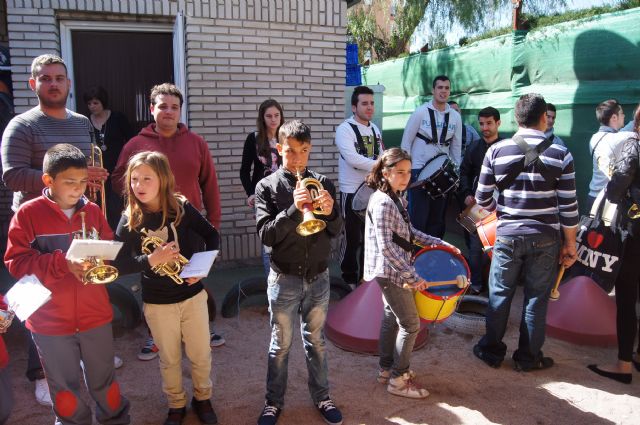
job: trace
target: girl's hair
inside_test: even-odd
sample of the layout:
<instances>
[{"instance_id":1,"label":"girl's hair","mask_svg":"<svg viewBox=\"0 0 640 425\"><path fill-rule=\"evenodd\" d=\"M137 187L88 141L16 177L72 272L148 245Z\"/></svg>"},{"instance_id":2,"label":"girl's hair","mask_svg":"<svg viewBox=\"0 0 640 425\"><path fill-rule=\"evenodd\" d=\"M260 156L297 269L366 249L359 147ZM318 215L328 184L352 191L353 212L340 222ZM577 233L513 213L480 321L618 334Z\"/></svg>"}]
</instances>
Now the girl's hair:
<instances>
[{"instance_id":1,"label":"girl's hair","mask_svg":"<svg viewBox=\"0 0 640 425\"><path fill-rule=\"evenodd\" d=\"M259 107L258 116L256 122L256 126L258 131L257 137L256 137L259 155L264 156L270 156L271 149L267 134L267 128L264 116L267 110L272 107L276 107L280 113L280 122L279 126L276 130L276 135L277 137L279 128L284 122L284 115L282 106L274 99L266 99Z\"/></svg>"},{"instance_id":2,"label":"girl's hair","mask_svg":"<svg viewBox=\"0 0 640 425\"><path fill-rule=\"evenodd\" d=\"M634 114L634 122L633 126L632 131L636 132L637 135L640 136L640 103L636 108Z\"/></svg>"},{"instance_id":3,"label":"girl's hair","mask_svg":"<svg viewBox=\"0 0 640 425\"><path fill-rule=\"evenodd\" d=\"M173 219L176 226L178 225L184 213L183 205L186 199L175 192L175 179L166 156L159 152L145 151L136 154L129 160L125 178L126 185L125 187L127 202L125 213L128 217L127 228L131 231L135 230L142 225L144 213L144 206L136 197L131 187L131 175L134 170L142 165L147 165L155 172L159 179L159 190L158 195L160 202L160 209L162 213L162 223L160 228L164 226L169 219Z\"/></svg>"},{"instance_id":4,"label":"girl's hair","mask_svg":"<svg viewBox=\"0 0 640 425\"><path fill-rule=\"evenodd\" d=\"M394 147L384 151L375 164L366 179L366 184L370 187L385 192L391 191L391 187L384 177L383 175L383 171L389 171L397 165L400 161L407 160L411 161L411 157L410 154L398 147Z\"/></svg>"}]
</instances>

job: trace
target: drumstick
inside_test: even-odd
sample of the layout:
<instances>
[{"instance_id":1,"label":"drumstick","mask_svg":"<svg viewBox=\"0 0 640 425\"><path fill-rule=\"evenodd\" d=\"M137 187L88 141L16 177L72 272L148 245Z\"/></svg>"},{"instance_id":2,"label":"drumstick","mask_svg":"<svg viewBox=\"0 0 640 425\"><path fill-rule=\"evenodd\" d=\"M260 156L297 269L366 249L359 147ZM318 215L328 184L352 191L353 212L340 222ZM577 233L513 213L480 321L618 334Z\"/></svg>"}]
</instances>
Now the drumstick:
<instances>
[{"instance_id":1,"label":"drumstick","mask_svg":"<svg viewBox=\"0 0 640 425\"><path fill-rule=\"evenodd\" d=\"M427 284L426 288L434 287L438 286L455 285L460 288L465 287L468 283L466 277L462 275L457 275L456 279L445 281L440 281L426 282ZM413 285L404 284L403 287L405 289L413 289Z\"/></svg>"},{"instance_id":2,"label":"drumstick","mask_svg":"<svg viewBox=\"0 0 640 425\"><path fill-rule=\"evenodd\" d=\"M563 276L565 270L565 266L561 265L555 284L550 294L550 300L552 301L556 301L559 299L560 295L559 290L558 290L560 282Z\"/></svg>"}]
</instances>

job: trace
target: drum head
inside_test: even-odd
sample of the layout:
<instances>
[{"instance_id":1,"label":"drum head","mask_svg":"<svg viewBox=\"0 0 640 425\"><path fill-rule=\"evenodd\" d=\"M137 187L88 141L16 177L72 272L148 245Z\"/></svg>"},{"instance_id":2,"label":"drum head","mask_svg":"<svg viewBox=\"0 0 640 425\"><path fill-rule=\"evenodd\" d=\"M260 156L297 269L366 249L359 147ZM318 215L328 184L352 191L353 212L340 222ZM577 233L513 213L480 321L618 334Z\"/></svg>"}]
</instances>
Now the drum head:
<instances>
[{"instance_id":1,"label":"drum head","mask_svg":"<svg viewBox=\"0 0 640 425\"><path fill-rule=\"evenodd\" d=\"M445 153L440 153L430 162L423 168L418 177L416 181L420 181L428 179L432 176L438 171L443 168L444 164L448 161L448 157Z\"/></svg>"},{"instance_id":2,"label":"drum head","mask_svg":"<svg viewBox=\"0 0 640 425\"><path fill-rule=\"evenodd\" d=\"M352 209L355 211L359 211L366 210L367 208L370 196L375 192L375 189L371 188L363 183L355 193L352 202Z\"/></svg>"},{"instance_id":3,"label":"drum head","mask_svg":"<svg viewBox=\"0 0 640 425\"><path fill-rule=\"evenodd\" d=\"M455 280L457 275L464 275L470 278L470 273L469 268L464 258L447 247L440 246L428 247L423 249L417 253L414 262L414 266L418 275L428 282L440 281ZM462 290L455 285L447 285L429 288L428 292L435 295L444 296L454 294Z\"/></svg>"}]
</instances>

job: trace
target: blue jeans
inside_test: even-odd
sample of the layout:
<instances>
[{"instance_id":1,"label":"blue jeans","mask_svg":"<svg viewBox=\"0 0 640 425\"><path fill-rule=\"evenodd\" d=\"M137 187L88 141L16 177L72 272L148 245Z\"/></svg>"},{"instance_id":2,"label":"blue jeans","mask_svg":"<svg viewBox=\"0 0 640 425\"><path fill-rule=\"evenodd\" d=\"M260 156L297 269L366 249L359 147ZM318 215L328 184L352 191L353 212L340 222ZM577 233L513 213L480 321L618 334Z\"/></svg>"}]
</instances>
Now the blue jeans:
<instances>
[{"instance_id":1,"label":"blue jeans","mask_svg":"<svg viewBox=\"0 0 640 425\"><path fill-rule=\"evenodd\" d=\"M471 274L471 285L474 290L481 291L486 286L483 281L483 273L485 262L489 260L483 250L483 246L477 233L472 234L466 233L469 237L468 250L469 248L468 258L468 262Z\"/></svg>"},{"instance_id":2,"label":"blue jeans","mask_svg":"<svg viewBox=\"0 0 640 425\"><path fill-rule=\"evenodd\" d=\"M445 229L445 223L444 219L448 202L448 196L435 200L431 198L423 188L408 189L408 210L412 224L416 229L433 236L440 238L444 237ZM416 181L420 171L419 169L413 169L412 172L411 182Z\"/></svg>"},{"instance_id":3,"label":"blue jeans","mask_svg":"<svg viewBox=\"0 0 640 425\"><path fill-rule=\"evenodd\" d=\"M479 345L490 359L502 362L506 353L506 345L502 342L506 329L512 300L521 276L524 281L524 299L520 327L520 335L518 348L513 355L513 359L524 366L535 365L542 357L541 349L545 338L546 317L549 294L557 276L559 252L561 241L559 235L537 235L497 236L493 250L493 259L491 264L489 280L489 301L486 320L486 335L480 340Z\"/></svg>"},{"instance_id":4,"label":"blue jeans","mask_svg":"<svg viewBox=\"0 0 640 425\"><path fill-rule=\"evenodd\" d=\"M279 408L283 407L287 383L288 359L295 322L300 321L300 329L304 347L308 374L308 386L312 399L316 403L329 397L328 371L324 333L324 327L330 295L329 273L328 269L309 280L296 275L278 274L272 268L269 275L267 293L269 304L271 331L271 340L268 355L268 367L266 399Z\"/></svg>"},{"instance_id":5,"label":"blue jeans","mask_svg":"<svg viewBox=\"0 0 640 425\"><path fill-rule=\"evenodd\" d=\"M391 369L392 377L398 377L409 371L410 363L410 357L414 347L416 339L420 330L420 321L414 298L414 292L400 287L386 279L376 278L382 290L384 309L379 340L379 364L381 368L387 370Z\"/></svg>"}]
</instances>

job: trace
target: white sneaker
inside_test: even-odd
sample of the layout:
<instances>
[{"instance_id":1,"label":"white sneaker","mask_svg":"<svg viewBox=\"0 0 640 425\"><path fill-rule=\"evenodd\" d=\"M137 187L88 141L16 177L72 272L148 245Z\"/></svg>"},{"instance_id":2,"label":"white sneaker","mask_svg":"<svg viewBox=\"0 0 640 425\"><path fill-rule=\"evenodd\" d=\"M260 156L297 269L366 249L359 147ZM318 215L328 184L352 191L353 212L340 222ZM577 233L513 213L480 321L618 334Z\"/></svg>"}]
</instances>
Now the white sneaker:
<instances>
[{"instance_id":1,"label":"white sneaker","mask_svg":"<svg viewBox=\"0 0 640 425\"><path fill-rule=\"evenodd\" d=\"M47 406L52 406L52 402L47 381L46 379L36 379L35 382L35 397L37 401L40 405Z\"/></svg>"},{"instance_id":2,"label":"white sneaker","mask_svg":"<svg viewBox=\"0 0 640 425\"><path fill-rule=\"evenodd\" d=\"M389 369L380 369L378 373L377 380L377 382L382 384L387 385L391 376L391 370ZM411 379L415 379L415 373L411 370L409 370L408 373Z\"/></svg>"},{"instance_id":3,"label":"white sneaker","mask_svg":"<svg viewBox=\"0 0 640 425\"><path fill-rule=\"evenodd\" d=\"M119 356L115 355L114 356L114 368L117 369L118 369L123 366L123 361Z\"/></svg>"},{"instance_id":4,"label":"white sneaker","mask_svg":"<svg viewBox=\"0 0 640 425\"><path fill-rule=\"evenodd\" d=\"M429 392L414 382L410 372L407 372L401 376L394 378L390 378L387 387L388 392L394 395L410 398L419 399L425 398L429 396Z\"/></svg>"}]
</instances>

